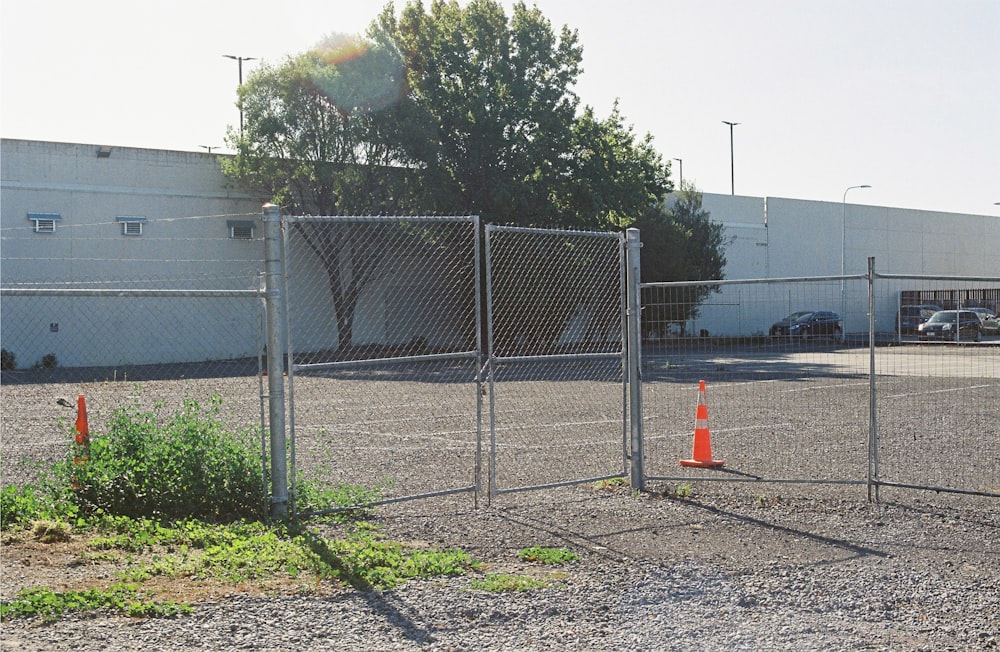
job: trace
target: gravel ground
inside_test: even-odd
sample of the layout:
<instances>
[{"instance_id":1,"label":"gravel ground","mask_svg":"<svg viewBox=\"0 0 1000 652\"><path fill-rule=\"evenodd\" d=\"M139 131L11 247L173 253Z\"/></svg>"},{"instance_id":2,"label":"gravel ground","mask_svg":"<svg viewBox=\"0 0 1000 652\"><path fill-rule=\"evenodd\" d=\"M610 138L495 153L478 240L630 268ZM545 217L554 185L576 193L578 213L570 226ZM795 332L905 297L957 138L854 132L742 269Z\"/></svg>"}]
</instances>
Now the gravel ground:
<instances>
[{"instance_id":1,"label":"gravel ground","mask_svg":"<svg viewBox=\"0 0 1000 652\"><path fill-rule=\"evenodd\" d=\"M820 489L786 494L754 494L701 484L687 500L578 486L509 496L476 510L467 495L380 507L376 521L389 538L462 549L484 564L484 572L557 573L557 587L512 594L494 594L472 588L468 577L412 582L395 591L365 593L351 589L321 596L236 594L196 606L193 615L163 620L136 620L115 616L71 616L52 624L20 619L3 623L4 650L508 650L722 650L826 649L831 650L983 650L1000 648L1000 510L995 500L906 494L871 507L862 496L816 497ZM580 562L555 569L530 566L517 559L518 550L533 545L567 547L581 556ZM4 563L4 585L19 581L21 571Z\"/></svg>"},{"instance_id":2,"label":"gravel ground","mask_svg":"<svg viewBox=\"0 0 1000 652\"><path fill-rule=\"evenodd\" d=\"M1000 646L1000 501L993 498L883 488L881 504L868 504L864 486L724 483L692 481L693 496L682 500L663 497L675 486L653 486L648 494L634 495L627 490L598 490L588 484L497 496L491 503L462 494L381 506L375 518L382 532L394 540L465 550L489 572L547 574L558 582L551 588L499 595L472 588L469 577L413 582L393 591L367 593L349 589L306 595L235 593L196 604L194 614L173 619L140 620L108 615L69 616L51 625L25 619L3 622L0 646L5 650L564 650L801 650L992 650ZM93 427L110 414L112 400L133 384L3 385L3 483L30 479L34 463L58 459L72 411L55 405L54 397L87 393ZM25 561L6 546L0 562L5 600L27 585L50 585L52 568ZM566 547L579 555L581 561L554 569L522 564L517 551L533 545ZM255 379L199 380L225 396L250 396L241 409L256 413ZM189 379L182 390L165 380L133 385L145 401L172 400L194 388ZM377 477L378 455L356 455L361 476ZM243 385L239 393L225 391L227 381ZM813 455L808 460L817 465L830 458ZM84 566L58 572L86 573ZM385 441L386 450L403 450Z\"/></svg>"}]
</instances>

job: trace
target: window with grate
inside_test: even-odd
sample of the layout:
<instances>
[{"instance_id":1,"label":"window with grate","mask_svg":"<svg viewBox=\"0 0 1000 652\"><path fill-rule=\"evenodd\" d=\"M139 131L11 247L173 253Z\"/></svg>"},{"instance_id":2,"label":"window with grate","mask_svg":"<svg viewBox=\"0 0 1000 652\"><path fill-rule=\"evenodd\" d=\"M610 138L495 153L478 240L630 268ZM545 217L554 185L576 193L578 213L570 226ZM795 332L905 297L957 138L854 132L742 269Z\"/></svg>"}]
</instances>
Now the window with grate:
<instances>
[{"instance_id":1,"label":"window with grate","mask_svg":"<svg viewBox=\"0 0 1000 652\"><path fill-rule=\"evenodd\" d=\"M254 222L247 220L229 220L227 223L230 239L252 240L254 236Z\"/></svg>"},{"instance_id":2,"label":"window with grate","mask_svg":"<svg viewBox=\"0 0 1000 652\"><path fill-rule=\"evenodd\" d=\"M54 213L35 213L29 212L27 216L28 220L32 221L33 225L33 231L36 233L54 233L56 229L56 222L61 220L61 215Z\"/></svg>"},{"instance_id":3,"label":"window with grate","mask_svg":"<svg viewBox=\"0 0 1000 652\"><path fill-rule=\"evenodd\" d=\"M129 236L141 236L143 231L143 224L148 220L144 217L134 216L118 216L117 221L121 224L122 230L122 235Z\"/></svg>"}]
</instances>

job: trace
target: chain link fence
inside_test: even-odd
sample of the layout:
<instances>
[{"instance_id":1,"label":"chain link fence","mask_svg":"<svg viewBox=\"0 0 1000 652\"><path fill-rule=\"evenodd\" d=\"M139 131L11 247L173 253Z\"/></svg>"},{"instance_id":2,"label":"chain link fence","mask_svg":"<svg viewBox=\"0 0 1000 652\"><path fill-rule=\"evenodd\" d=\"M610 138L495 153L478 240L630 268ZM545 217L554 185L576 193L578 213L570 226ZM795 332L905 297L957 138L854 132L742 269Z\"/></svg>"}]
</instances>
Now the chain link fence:
<instances>
[{"instance_id":1,"label":"chain link fence","mask_svg":"<svg viewBox=\"0 0 1000 652\"><path fill-rule=\"evenodd\" d=\"M487 495L628 476L634 481L761 481L857 485L873 489L917 488L1000 496L1000 332L988 318L970 331L934 330L913 321L947 310L1000 309L1000 278L869 275L641 284L641 381L629 381L627 286L624 235L485 226L474 217L345 218L285 217L281 219L279 287L264 288L265 251L256 219L207 216L169 221L172 231L144 231L127 257L108 254L123 244L82 226L45 252L46 241L4 234L0 296L3 358L0 436L4 483L30 481L43 465L61 459L71 438L76 394L86 395L92 429L97 433L119 407L137 403L165 416L176 413L187 399L205 403L218 399L225 424L261 441L263 474L267 475L269 417L286 414L293 489L298 479L380 488L387 501L458 492ZM686 467L698 425L708 425L712 458L725 462L721 468ZM707 424L695 423L700 381L706 381ZM268 300L282 303L282 319L271 324L263 309ZM266 403L276 373L287 391ZM38 274L38 259L50 260L45 277ZM264 344L286 349L275 359Z\"/></svg>"},{"instance_id":2,"label":"chain link fence","mask_svg":"<svg viewBox=\"0 0 1000 652\"><path fill-rule=\"evenodd\" d=\"M259 240L238 243L239 251L232 258L223 253L232 244L218 223L231 215L164 219L158 236L152 228L123 244L122 235L105 224L77 225L43 235L4 231L0 299L2 322L2 380L3 409L0 418L0 446L4 484L33 481L42 469L64 457L72 440L78 395L85 396L91 430L98 436L118 409L134 406L165 419L180 412L186 400L219 407L219 417L227 427L260 443L265 424L258 364L263 351L263 297L260 274L262 254ZM204 235L215 230L223 235L215 238ZM124 245L129 255L116 255Z\"/></svg>"}]
</instances>

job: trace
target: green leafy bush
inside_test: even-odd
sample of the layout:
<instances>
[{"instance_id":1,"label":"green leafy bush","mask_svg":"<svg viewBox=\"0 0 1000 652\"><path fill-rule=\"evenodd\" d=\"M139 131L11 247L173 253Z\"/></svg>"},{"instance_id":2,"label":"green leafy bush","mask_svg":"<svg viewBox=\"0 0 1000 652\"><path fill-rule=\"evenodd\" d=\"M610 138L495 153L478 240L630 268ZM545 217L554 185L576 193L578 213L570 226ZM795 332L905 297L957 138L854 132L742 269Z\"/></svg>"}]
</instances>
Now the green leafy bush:
<instances>
[{"instance_id":1,"label":"green leafy bush","mask_svg":"<svg viewBox=\"0 0 1000 652\"><path fill-rule=\"evenodd\" d=\"M257 438L248 433L233 433L225 430L218 417L220 401L217 396L206 409L191 399L185 400L182 411L160 424L153 413L141 411L137 406L119 409L110 420L106 436L92 434L89 448L75 446L66 465L75 490L74 497L84 514L107 514L164 519L196 518L211 521L260 518L263 514L265 493Z\"/></svg>"}]
</instances>

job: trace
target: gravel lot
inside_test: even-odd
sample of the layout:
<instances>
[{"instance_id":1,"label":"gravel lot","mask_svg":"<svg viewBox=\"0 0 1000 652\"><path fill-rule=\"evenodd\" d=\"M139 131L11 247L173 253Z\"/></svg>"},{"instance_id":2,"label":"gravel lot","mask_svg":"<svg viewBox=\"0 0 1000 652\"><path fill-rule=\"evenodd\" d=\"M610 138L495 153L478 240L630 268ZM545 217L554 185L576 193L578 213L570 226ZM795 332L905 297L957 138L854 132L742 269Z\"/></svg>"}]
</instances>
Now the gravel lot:
<instances>
[{"instance_id":1,"label":"gravel lot","mask_svg":"<svg viewBox=\"0 0 1000 652\"><path fill-rule=\"evenodd\" d=\"M656 483L646 495L596 488L590 483L501 496L475 504L470 493L380 506L376 520L387 537L420 545L461 548L485 565L485 572L558 573L558 587L500 596L470 588L470 577L414 582L390 592L334 591L311 595L263 595L241 591L196 604L194 615L167 620L133 620L103 615L69 617L54 624L17 620L4 623L0 641L4 650L329 650L610 650L823 649L834 650L983 650L1000 648L1000 501L994 498L883 488L879 505L868 504L864 486L704 482L692 479L693 495L685 500L666 497L677 483ZM30 479L36 462L58 458L73 412L55 405L55 397L87 394L92 426L110 414L110 406L131 390L146 401L164 400L167 413L181 394L243 396L227 407L252 425L258 406L256 378L206 379L168 382L3 385L3 483ZM47 567L39 552L7 549L1 561L4 599L33 584L57 585L55 572L67 586L100 569L62 565ZM521 563L516 552L532 545L568 547L582 560L555 570ZM379 457L355 450L350 458L361 476L379 477ZM463 465L470 459L468 434L449 434L448 442ZM367 434L376 449L395 450L398 442L380 437L397 429L390 425ZM449 412L423 388L421 401L437 404L435 433L440 437ZM372 412L378 416L393 402L369 394ZM319 401L302 382L296 389L302 401ZM443 478L439 486L462 486L467 480ZM423 403L411 400L409 410L419 414ZM401 452L399 463L421 459ZM314 391L329 395L329 388L317 383ZM990 419L990 410L979 410L979 418Z\"/></svg>"}]
</instances>

